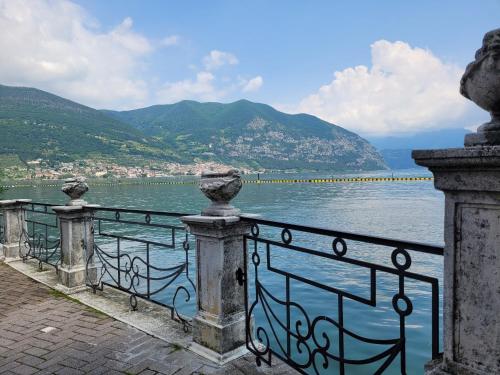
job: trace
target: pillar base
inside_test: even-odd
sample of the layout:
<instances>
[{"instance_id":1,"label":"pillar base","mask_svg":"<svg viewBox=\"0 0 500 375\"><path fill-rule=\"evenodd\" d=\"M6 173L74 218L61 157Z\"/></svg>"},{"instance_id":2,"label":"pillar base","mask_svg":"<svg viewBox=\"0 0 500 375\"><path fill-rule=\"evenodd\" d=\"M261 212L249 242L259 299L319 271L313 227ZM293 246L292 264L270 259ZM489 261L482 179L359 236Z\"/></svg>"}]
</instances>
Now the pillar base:
<instances>
[{"instance_id":1,"label":"pillar base","mask_svg":"<svg viewBox=\"0 0 500 375\"><path fill-rule=\"evenodd\" d=\"M428 362L425 366L425 375L488 375L493 374L489 371L481 371L467 367L455 362L446 361L441 358Z\"/></svg>"},{"instance_id":2,"label":"pillar base","mask_svg":"<svg viewBox=\"0 0 500 375\"><path fill-rule=\"evenodd\" d=\"M20 247L19 244L3 244L2 247L2 254L5 262L7 263L12 261L16 261L21 259L19 256L19 251Z\"/></svg>"},{"instance_id":3,"label":"pillar base","mask_svg":"<svg viewBox=\"0 0 500 375\"><path fill-rule=\"evenodd\" d=\"M245 313L242 312L226 318L223 322L218 321L217 317L199 311L193 320L193 340L197 343L206 347L208 351L213 351L223 357L226 357L226 354L246 344L246 330Z\"/></svg>"},{"instance_id":4,"label":"pillar base","mask_svg":"<svg viewBox=\"0 0 500 375\"><path fill-rule=\"evenodd\" d=\"M76 290L80 288L86 289L87 271L87 267L74 267L70 269L63 267L59 267L58 270L59 285L63 288L70 290ZM96 267L88 269L90 279L93 280L92 276L96 273Z\"/></svg>"},{"instance_id":5,"label":"pillar base","mask_svg":"<svg viewBox=\"0 0 500 375\"><path fill-rule=\"evenodd\" d=\"M193 352L215 363L220 366L222 366L226 364L247 354L248 350L245 344L231 351L222 354L211 350L206 347L195 342L193 342L189 345L188 349Z\"/></svg>"}]
</instances>

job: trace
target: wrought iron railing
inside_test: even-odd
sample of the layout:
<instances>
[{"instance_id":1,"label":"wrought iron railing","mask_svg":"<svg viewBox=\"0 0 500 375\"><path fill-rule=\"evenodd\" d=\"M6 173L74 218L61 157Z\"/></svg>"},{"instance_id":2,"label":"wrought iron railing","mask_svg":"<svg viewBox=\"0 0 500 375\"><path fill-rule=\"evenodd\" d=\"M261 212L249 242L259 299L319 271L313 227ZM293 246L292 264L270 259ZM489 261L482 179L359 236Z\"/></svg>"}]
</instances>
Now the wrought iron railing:
<instances>
[{"instance_id":1,"label":"wrought iron railing","mask_svg":"<svg viewBox=\"0 0 500 375\"><path fill-rule=\"evenodd\" d=\"M432 261L442 262L443 247L402 241L246 217L242 219L252 225L250 234L244 237L245 271L238 269L236 276L241 285L245 283L247 331L247 348L256 356L257 364L266 363L270 365L273 357L279 358L302 374L363 373L416 373L421 371L425 361L438 356L440 331L439 273L432 275Z\"/></svg>"},{"instance_id":2,"label":"wrought iron railing","mask_svg":"<svg viewBox=\"0 0 500 375\"><path fill-rule=\"evenodd\" d=\"M59 222L55 213L51 208L54 205L43 203L28 203L25 208L26 216L25 221L27 226L19 225L22 229L19 241L19 255L25 263L29 259L35 259L38 261L39 269L43 270L43 264L54 266L57 272L61 261L60 235Z\"/></svg>"},{"instance_id":3,"label":"wrought iron railing","mask_svg":"<svg viewBox=\"0 0 500 375\"><path fill-rule=\"evenodd\" d=\"M194 311L194 300L193 295L197 292L191 276L190 266L194 263L190 247L189 236L179 218L185 214L177 213L115 208L105 208L101 207L96 209L90 227L94 234L94 245L87 247L87 284L95 290L102 290L104 286L109 286L130 294L129 303L133 310L137 309L137 298L147 300L170 309L171 317L182 322L186 331L190 325L189 315ZM180 296L184 297L179 305Z\"/></svg>"}]
</instances>

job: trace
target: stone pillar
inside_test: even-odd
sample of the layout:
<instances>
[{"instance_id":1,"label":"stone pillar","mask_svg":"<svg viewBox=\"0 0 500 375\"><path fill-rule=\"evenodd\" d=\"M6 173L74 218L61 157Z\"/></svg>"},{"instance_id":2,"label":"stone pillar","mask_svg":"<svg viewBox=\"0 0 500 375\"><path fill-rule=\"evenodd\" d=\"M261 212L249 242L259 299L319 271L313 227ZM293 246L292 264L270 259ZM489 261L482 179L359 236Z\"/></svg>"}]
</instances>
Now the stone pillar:
<instances>
[{"instance_id":1,"label":"stone pillar","mask_svg":"<svg viewBox=\"0 0 500 375\"><path fill-rule=\"evenodd\" d=\"M92 258L87 269L87 255L92 254L94 242L93 223L93 213L92 206L56 206L51 208L56 212L60 227L61 255L61 261L58 270L59 288L67 293L74 293L86 288L87 271L96 273ZM92 278L95 275L88 275Z\"/></svg>"},{"instance_id":2,"label":"stone pillar","mask_svg":"<svg viewBox=\"0 0 500 375\"><path fill-rule=\"evenodd\" d=\"M22 234L23 236L23 231L27 232L25 205L31 202L31 200L24 199L20 200L4 200L0 201L0 209L3 214L3 220L1 224L3 227L2 252L0 257L5 259L5 261L10 261L19 259L19 251Z\"/></svg>"},{"instance_id":3,"label":"stone pillar","mask_svg":"<svg viewBox=\"0 0 500 375\"><path fill-rule=\"evenodd\" d=\"M444 295L444 357L442 362L429 369L428 374L487 374L500 373L500 146L486 149L482 148L414 151L413 155L418 165L427 166L434 174L436 188L445 192L445 212Z\"/></svg>"},{"instance_id":4,"label":"stone pillar","mask_svg":"<svg viewBox=\"0 0 500 375\"><path fill-rule=\"evenodd\" d=\"M428 167L434 174L436 188L445 193L444 310L444 351L442 360L433 361L426 368L426 374L500 374L500 116L500 28L485 35L482 48L476 53L476 61L468 66L461 83L461 93L490 112L493 118L490 122L479 127L478 132L465 137L465 148L438 150L413 151L413 157L418 165Z\"/></svg>"},{"instance_id":5,"label":"stone pillar","mask_svg":"<svg viewBox=\"0 0 500 375\"><path fill-rule=\"evenodd\" d=\"M52 207L56 214L59 222L60 232L61 261L58 270L59 283L58 288L69 294L77 292L86 288L86 282L87 278L94 279L96 271L93 262L93 257L88 263L88 257L92 256L94 243L93 220L93 208L98 207L97 205L88 205L81 197L88 191L88 187L83 176L66 180L61 190L71 198L66 206L58 206Z\"/></svg>"},{"instance_id":6,"label":"stone pillar","mask_svg":"<svg viewBox=\"0 0 500 375\"><path fill-rule=\"evenodd\" d=\"M188 226L190 233L196 237L197 289L197 312L193 322L193 343L191 349L199 354L221 365L246 353L245 338L245 313L244 286L240 286L237 281L236 272L239 268L243 269L243 235L249 232L249 224L242 223L239 217L233 216L223 217L199 216L182 217L182 221Z\"/></svg>"},{"instance_id":7,"label":"stone pillar","mask_svg":"<svg viewBox=\"0 0 500 375\"><path fill-rule=\"evenodd\" d=\"M249 232L250 228L248 224L242 222L238 215L239 211L228 203L237 194L241 187L241 181L237 171L233 170L224 174L210 173L203 173L200 184L200 188L204 194L212 200L212 205L203 211L202 215L187 216L180 218L187 226L190 233L196 237L197 289L197 313L193 320L193 342L190 349L199 354L219 364L224 364L246 353L245 306L244 286L240 286L237 279L237 270L244 267L243 246L243 235Z\"/></svg>"}]
</instances>

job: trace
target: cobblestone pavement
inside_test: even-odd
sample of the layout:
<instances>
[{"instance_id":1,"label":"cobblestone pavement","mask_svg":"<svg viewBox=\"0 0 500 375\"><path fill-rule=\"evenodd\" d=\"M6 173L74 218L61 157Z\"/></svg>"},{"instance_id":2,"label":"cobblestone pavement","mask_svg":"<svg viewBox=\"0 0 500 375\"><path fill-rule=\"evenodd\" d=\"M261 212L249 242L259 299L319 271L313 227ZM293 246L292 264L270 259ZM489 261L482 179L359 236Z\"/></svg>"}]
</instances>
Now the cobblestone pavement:
<instances>
[{"instance_id":1,"label":"cobblestone pavement","mask_svg":"<svg viewBox=\"0 0 500 375\"><path fill-rule=\"evenodd\" d=\"M262 370L256 370L252 356L242 358L223 368L217 368L210 362L178 346L169 344L77 302L35 281L6 265L0 263L0 374L128 374L174 374L178 375L199 374L260 374ZM276 368L275 374L286 374L288 370Z\"/></svg>"}]
</instances>

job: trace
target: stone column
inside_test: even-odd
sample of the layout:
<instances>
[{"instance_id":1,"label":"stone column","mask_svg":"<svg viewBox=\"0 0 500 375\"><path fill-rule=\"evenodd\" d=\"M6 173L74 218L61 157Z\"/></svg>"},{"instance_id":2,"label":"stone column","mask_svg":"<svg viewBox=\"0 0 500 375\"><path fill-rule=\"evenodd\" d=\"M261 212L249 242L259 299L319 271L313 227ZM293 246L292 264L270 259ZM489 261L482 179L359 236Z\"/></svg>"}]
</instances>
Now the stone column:
<instances>
[{"instance_id":1,"label":"stone column","mask_svg":"<svg viewBox=\"0 0 500 375\"><path fill-rule=\"evenodd\" d=\"M92 259L87 270L87 254L92 254L94 241L93 224L92 218L93 214L92 206L56 206L51 208L56 212L60 227L61 255L61 261L58 270L59 285L58 288L69 294L77 292L86 288L86 282L87 272L95 272L95 270ZM93 278L93 275L88 276Z\"/></svg>"},{"instance_id":2,"label":"stone column","mask_svg":"<svg viewBox=\"0 0 500 375\"><path fill-rule=\"evenodd\" d=\"M94 209L98 205L88 205L82 198L83 194L88 191L88 186L85 182L85 178L79 177L77 178L67 179L61 190L72 199L64 206L58 206L52 207L56 214L59 222L60 232L61 261L58 270L59 283L58 288L68 294L77 292L86 288L86 283L87 277L94 280L96 272L92 257L88 263L89 256L92 256L94 243L93 221Z\"/></svg>"},{"instance_id":3,"label":"stone column","mask_svg":"<svg viewBox=\"0 0 500 375\"><path fill-rule=\"evenodd\" d=\"M466 135L465 148L438 150L413 151L413 157L418 165L428 167L434 174L436 188L443 191L445 195L444 310L444 349L443 358L430 363L426 368L426 374L500 374L500 116L500 29L486 34L483 46L476 55L477 60L468 67L462 79L461 93L492 113L492 121L481 126L475 134Z\"/></svg>"},{"instance_id":4,"label":"stone column","mask_svg":"<svg viewBox=\"0 0 500 375\"><path fill-rule=\"evenodd\" d=\"M24 198L19 200L4 200L0 201L0 209L3 214L3 220L1 224L3 225L3 235L2 252L0 256L6 261L10 261L19 259L19 250L21 238L24 230L26 234L27 232L25 205L32 201Z\"/></svg>"},{"instance_id":5,"label":"stone column","mask_svg":"<svg viewBox=\"0 0 500 375\"><path fill-rule=\"evenodd\" d=\"M219 364L224 364L246 353L245 314L244 286L240 286L236 277L236 273L239 268L243 269L243 235L249 232L250 228L248 224L243 223L237 215L240 211L229 205L230 199L236 195L241 187L241 179L235 170L224 174L206 173L202 176L200 188L214 203L203 211L202 215L187 216L180 219L187 225L189 232L196 237L197 289L197 313L193 320L193 342L191 346L191 350Z\"/></svg>"}]
</instances>

